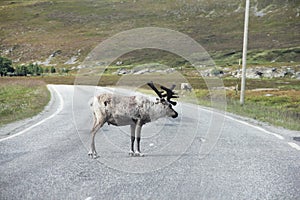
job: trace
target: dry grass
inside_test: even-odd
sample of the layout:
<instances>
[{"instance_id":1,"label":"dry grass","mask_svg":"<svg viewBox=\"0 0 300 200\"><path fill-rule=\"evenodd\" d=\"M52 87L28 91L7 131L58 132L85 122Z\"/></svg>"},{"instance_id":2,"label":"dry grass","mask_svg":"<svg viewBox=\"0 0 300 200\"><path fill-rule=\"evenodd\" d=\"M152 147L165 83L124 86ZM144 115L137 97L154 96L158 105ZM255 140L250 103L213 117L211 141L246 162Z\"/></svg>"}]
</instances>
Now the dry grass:
<instances>
[{"instance_id":1,"label":"dry grass","mask_svg":"<svg viewBox=\"0 0 300 200\"><path fill-rule=\"evenodd\" d=\"M42 81L34 79L20 78L0 78L0 126L18 120L34 116L35 115L43 110L45 105L49 102L50 98L50 94L46 87L46 84Z\"/></svg>"}]
</instances>

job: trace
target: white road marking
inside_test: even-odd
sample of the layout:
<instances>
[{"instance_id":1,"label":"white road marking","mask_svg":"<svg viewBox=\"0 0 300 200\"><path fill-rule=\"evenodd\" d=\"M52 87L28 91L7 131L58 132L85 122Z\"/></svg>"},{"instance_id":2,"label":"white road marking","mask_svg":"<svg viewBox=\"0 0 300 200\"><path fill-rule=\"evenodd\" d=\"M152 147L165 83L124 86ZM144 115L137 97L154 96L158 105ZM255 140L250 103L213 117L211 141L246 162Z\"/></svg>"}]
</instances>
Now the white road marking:
<instances>
[{"instance_id":1,"label":"white road marking","mask_svg":"<svg viewBox=\"0 0 300 200\"><path fill-rule=\"evenodd\" d=\"M300 146L295 143L291 142L288 142L288 143L291 147L296 149L300 151Z\"/></svg>"},{"instance_id":2,"label":"white road marking","mask_svg":"<svg viewBox=\"0 0 300 200\"><path fill-rule=\"evenodd\" d=\"M42 124L48 120L51 119L57 115L57 114L61 112L64 106L64 102L62 97L60 93L51 85L48 85L48 87L50 87L55 91L58 96L59 100L59 106L56 111L55 113L54 113L50 116L29 127L17 133L12 135L5 138L0 139L0 142L10 139L25 133L26 132Z\"/></svg>"},{"instance_id":3,"label":"white road marking","mask_svg":"<svg viewBox=\"0 0 300 200\"><path fill-rule=\"evenodd\" d=\"M244 121L236 119L232 117L225 115L225 117L234 121L236 121L240 123L254 128L261 131L274 136L281 140L284 140L284 137L280 135L266 130L260 127L256 126Z\"/></svg>"},{"instance_id":4,"label":"white road marking","mask_svg":"<svg viewBox=\"0 0 300 200\"><path fill-rule=\"evenodd\" d=\"M92 197L88 197L84 200L92 200Z\"/></svg>"},{"instance_id":5,"label":"white road marking","mask_svg":"<svg viewBox=\"0 0 300 200\"><path fill-rule=\"evenodd\" d=\"M260 127L256 126L244 121L237 119L234 118L226 115L227 114L219 113L217 114L221 114L223 115L227 118L229 119L240 123L254 128L261 131L266 133L272 135L281 140L284 140L284 137L280 135L266 130ZM289 145L293 148L300 151L300 146L297 144L292 142L288 142ZM200 109L205 111L208 112L213 112L213 110L209 109L207 109L199 107Z\"/></svg>"},{"instance_id":6,"label":"white road marking","mask_svg":"<svg viewBox=\"0 0 300 200\"><path fill-rule=\"evenodd\" d=\"M233 117L228 116L224 110L224 113L219 112L209 108L205 109L207 108L203 108L199 106L198 107L198 108L204 111L209 112L216 112L218 114L222 115L226 118L240 123L251 127L266 133L272 135L281 140L284 140L284 137L280 135L266 130L262 128L255 125L253 125L247 122L237 119Z\"/></svg>"}]
</instances>

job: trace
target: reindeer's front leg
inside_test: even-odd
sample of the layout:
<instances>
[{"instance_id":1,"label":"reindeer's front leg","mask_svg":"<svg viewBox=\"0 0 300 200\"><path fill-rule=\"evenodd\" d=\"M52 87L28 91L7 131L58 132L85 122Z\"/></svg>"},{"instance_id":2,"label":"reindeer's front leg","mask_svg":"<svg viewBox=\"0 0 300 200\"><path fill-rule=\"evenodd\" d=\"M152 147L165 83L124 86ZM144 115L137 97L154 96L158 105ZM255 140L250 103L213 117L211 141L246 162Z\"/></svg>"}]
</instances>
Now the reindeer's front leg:
<instances>
[{"instance_id":1,"label":"reindeer's front leg","mask_svg":"<svg viewBox=\"0 0 300 200\"><path fill-rule=\"evenodd\" d=\"M134 148L135 134L136 126L137 125L133 124L131 126L131 149L129 153L130 156L134 156Z\"/></svg>"},{"instance_id":2,"label":"reindeer's front leg","mask_svg":"<svg viewBox=\"0 0 300 200\"><path fill-rule=\"evenodd\" d=\"M137 151L135 152L135 156L143 156L145 155L141 153L140 148L141 133L142 125L139 121L136 126L136 131L137 147Z\"/></svg>"}]
</instances>

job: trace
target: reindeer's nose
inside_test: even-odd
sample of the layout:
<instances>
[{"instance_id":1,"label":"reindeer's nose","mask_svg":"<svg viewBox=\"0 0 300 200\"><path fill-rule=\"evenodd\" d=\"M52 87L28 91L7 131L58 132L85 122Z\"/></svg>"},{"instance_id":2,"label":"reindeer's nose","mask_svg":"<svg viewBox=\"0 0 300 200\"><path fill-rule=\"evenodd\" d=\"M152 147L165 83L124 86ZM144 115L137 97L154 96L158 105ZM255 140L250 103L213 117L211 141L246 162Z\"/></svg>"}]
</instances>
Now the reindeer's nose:
<instances>
[{"instance_id":1,"label":"reindeer's nose","mask_svg":"<svg viewBox=\"0 0 300 200\"><path fill-rule=\"evenodd\" d=\"M172 115L172 118L177 118L178 117L178 113L175 111L173 112L176 114Z\"/></svg>"}]
</instances>

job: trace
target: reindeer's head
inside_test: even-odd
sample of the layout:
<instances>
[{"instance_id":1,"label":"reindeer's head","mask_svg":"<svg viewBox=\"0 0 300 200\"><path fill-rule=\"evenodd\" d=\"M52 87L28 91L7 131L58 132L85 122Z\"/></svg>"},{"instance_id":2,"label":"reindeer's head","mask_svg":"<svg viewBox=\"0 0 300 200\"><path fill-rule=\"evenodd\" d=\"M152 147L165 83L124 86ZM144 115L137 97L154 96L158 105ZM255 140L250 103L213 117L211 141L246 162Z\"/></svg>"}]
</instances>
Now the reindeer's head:
<instances>
[{"instance_id":1,"label":"reindeer's head","mask_svg":"<svg viewBox=\"0 0 300 200\"><path fill-rule=\"evenodd\" d=\"M175 106L177 103L171 100L171 98L178 98L178 97L173 91L176 85L174 85L170 88L167 88L163 86L161 86L161 89L165 91L158 91L158 89L154 86L153 82L149 82L151 83L147 83L149 87L153 89L158 96L156 103L157 104L161 107L162 107L165 112L165 114L169 117L175 118L178 117L178 113L174 110L172 106Z\"/></svg>"}]
</instances>

